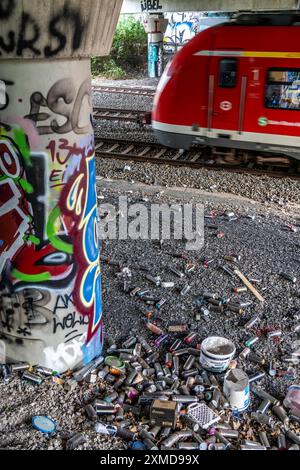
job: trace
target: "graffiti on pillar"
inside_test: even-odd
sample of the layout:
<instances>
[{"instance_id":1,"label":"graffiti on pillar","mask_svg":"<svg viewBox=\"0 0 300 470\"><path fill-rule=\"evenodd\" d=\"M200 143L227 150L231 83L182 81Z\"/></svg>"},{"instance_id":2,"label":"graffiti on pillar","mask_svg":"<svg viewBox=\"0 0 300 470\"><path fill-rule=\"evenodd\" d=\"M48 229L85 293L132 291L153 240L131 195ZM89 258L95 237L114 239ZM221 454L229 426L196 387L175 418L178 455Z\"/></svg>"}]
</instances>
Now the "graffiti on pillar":
<instances>
[{"instance_id":1,"label":"graffiti on pillar","mask_svg":"<svg viewBox=\"0 0 300 470\"><path fill-rule=\"evenodd\" d=\"M83 335L85 325L88 324L88 333L85 338L87 342L82 345L86 361L99 351L101 334L101 278L99 262L99 245L97 229L97 202L95 185L96 177L93 136L89 135L82 136L79 141L71 143L66 139L51 140L44 152L31 151L28 135L20 126L0 122L0 306L0 328L3 335L8 334L11 342L13 337L16 343L22 348L24 337L48 342L47 334L59 335L59 342L69 344ZM56 203L51 196L49 185L54 170L60 177L60 184L53 189L58 191ZM100 331L96 342L96 331ZM72 296L64 292L73 292Z\"/></svg>"},{"instance_id":2,"label":"graffiti on pillar","mask_svg":"<svg viewBox=\"0 0 300 470\"><path fill-rule=\"evenodd\" d=\"M100 325L102 308L101 301L101 277L99 261L99 242L97 220L98 222L97 207L96 184L96 170L94 154L94 150L92 148L83 160L82 159L80 168L70 179L62 191L60 202L60 209L63 215L70 217L74 223L70 233L74 240L74 258L80 268L78 270L75 282L74 291L74 298L75 304L80 312L83 312L91 317L91 322L89 323L88 340L92 337Z\"/></svg>"},{"instance_id":3,"label":"graffiti on pillar","mask_svg":"<svg viewBox=\"0 0 300 470\"><path fill-rule=\"evenodd\" d=\"M26 118L32 120L36 125L39 135L44 135L56 133L59 134L66 134L70 132L77 134L87 134L90 129L90 118L88 113L88 121L80 125L80 117L82 108L86 99L89 107L91 106L90 100L91 84L89 79L85 80L77 91L72 78L64 78L55 83L49 91L46 98L40 91L34 92L30 98L30 111ZM58 123L58 117L66 119L62 124ZM40 123L48 121L48 124L40 125Z\"/></svg>"},{"instance_id":4,"label":"graffiti on pillar","mask_svg":"<svg viewBox=\"0 0 300 470\"><path fill-rule=\"evenodd\" d=\"M162 75L163 69L163 51L162 44L160 43L149 43L148 59L149 61L149 76L152 78L159 77Z\"/></svg>"},{"instance_id":5,"label":"graffiti on pillar","mask_svg":"<svg viewBox=\"0 0 300 470\"><path fill-rule=\"evenodd\" d=\"M29 52L37 57L44 57L48 58L57 56L61 52L68 46L73 53L81 47L86 27L86 22L78 9L71 5L71 1L66 1L60 10L55 11L50 18L48 24L44 24L45 18L41 14L37 19L31 13L24 11L16 19L16 23L14 29L8 30L0 36L0 55L9 55L13 53L21 57ZM17 0L0 0L0 23L4 24L14 13L17 7ZM48 32L49 43L42 47L39 45L44 34ZM65 31L70 31L73 33L67 35Z\"/></svg>"},{"instance_id":6,"label":"graffiti on pillar","mask_svg":"<svg viewBox=\"0 0 300 470\"><path fill-rule=\"evenodd\" d=\"M6 109L8 107L9 103L9 95L7 87L10 86L14 85L14 82L9 80L5 80L0 78L0 111L2 111Z\"/></svg>"},{"instance_id":7,"label":"graffiti on pillar","mask_svg":"<svg viewBox=\"0 0 300 470\"><path fill-rule=\"evenodd\" d=\"M26 238L29 240L32 235L32 217L31 208L27 200L26 196L34 191L26 179L24 167L26 159L28 159L28 149L25 137L21 130L15 128L11 136L7 135L5 131L0 134L0 224L1 228L0 241L0 273L2 272L6 262L12 260L22 247Z\"/></svg>"},{"instance_id":8,"label":"graffiti on pillar","mask_svg":"<svg viewBox=\"0 0 300 470\"><path fill-rule=\"evenodd\" d=\"M163 7L160 0L141 0L141 10L144 14L144 12L153 11L157 11L162 10Z\"/></svg>"}]
</instances>

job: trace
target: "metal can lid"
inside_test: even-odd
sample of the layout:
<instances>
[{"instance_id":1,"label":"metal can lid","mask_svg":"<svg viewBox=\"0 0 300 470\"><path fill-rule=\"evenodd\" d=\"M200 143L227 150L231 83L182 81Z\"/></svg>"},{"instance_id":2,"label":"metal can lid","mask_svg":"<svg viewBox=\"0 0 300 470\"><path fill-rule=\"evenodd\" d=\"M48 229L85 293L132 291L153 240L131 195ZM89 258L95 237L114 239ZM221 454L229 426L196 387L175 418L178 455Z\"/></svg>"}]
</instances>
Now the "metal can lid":
<instances>
[{"instance_id":1,"label":"metal can lid","mask_svg":"<svg viewBox=\"0 0 300 470\"><path fill-rule=\"evenodd\" d=\"M37 430L43 433L47 434L51 434L55 432L57 427L54 421L46 416L34 416L32 419L32 426Z\"/></svg>"}]
</instances>

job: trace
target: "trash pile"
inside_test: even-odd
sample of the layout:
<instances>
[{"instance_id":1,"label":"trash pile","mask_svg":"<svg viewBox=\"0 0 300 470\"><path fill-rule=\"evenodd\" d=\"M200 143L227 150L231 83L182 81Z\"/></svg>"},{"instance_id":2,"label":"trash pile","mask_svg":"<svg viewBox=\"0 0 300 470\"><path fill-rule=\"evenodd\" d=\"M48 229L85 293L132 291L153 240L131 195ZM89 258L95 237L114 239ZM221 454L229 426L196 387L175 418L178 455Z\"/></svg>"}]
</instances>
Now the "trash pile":
<instances>
[{"instance_id":1,"label":"trash pile","mask_svg":"<svg viewBox=\"0 0 300 470\"><path fill-rule=\"evenodd\" d=\"M171 257L173 261L162 266L164 274L158 276L146 262L125 264L103 255L101 257L102 266L109 268L111 275L117 279L124 297L134 304L139 313L139 321L145 322L145 328L137 332L132 322L132 337L122 338L116 344L108 339L104 355L97 358L82 369L61 374L41 366L31 367L29 364L0 365L0 379L8 382L13 375L19 374L22 379L39 386L46 379L62 386L67 391L87 386L90 393L83 404L88 428L108 438L121 438L130 450L300 450L300 386L296 369L300 362L300 313L293 310L281 323L275 320L274 325L264 322L259 307L264 303L264 293L269 287L262 287L262 280L254 276L242 274L250 270L240 263L242 257L223 248L223 260L218 253L217 261L208 256L201 257L200 262L191 259L184 253L176 253L160 240L158 252ZM200 265L208 270L212 266L230 282L228 285L233 295L221 294L193 287L192 277ZM186 297L193 296L193 301L186 304L184 313L177 321L168 314L168 306L173 297L186 301ZM32 427L51 436L57 425L47 416L32 416ZM287 265L284 270L275 272L290 289L298 280ZM67 441L66 449L74 449L86 441L86 434L81 429ZM228 317L236 334L231 335L228 329L221 332L214 325L213 316L225 323ZM206 229L213 230L213 240L223 240L224 234L216 224L206 224ZM295 341L282 347L282 340L288 330ZM235 220L235 213L228 212L223 217L226 220ZM190 310L189 321L184 320L187 317L187 304ZM279 392L273 384L281 381ZM212 325L208 335L204 325ZM260 352L257 345L265 345ZM299 294L293 291L293 296L299 298ZM247 298L239 297L246 292ZM232 339L226 337L226 330Z\"/></svg>"},{"instance_id":2,"label":"trash pile","mask_svg":"<svg viewBox=\"0 0 300 470\"><path fill-rule=\"evenodd\" d=\"M118 346L113 344L108 348L106 356L99 357L86 366L72 374L61 376L43 367L30 368L29 363L2 367L3 380L9 380L10 374L19 372L24 380L39 384L45 376L52 376L52 380L70 390L85 382L91 383L92 399L85 406L85 414L91 425L100 434L124 439L131 450L167 450L171 449L186 450L258 450L277 449L300 450L300 385L290 385L283 403L259 386L258 382L267 373L264 359L252 350L249 343L236 357L236 347L229 339L216 336L207 337L199 345L197 333L187 333L185 325L170 325L167 333L162 332L155 324L148 321L147 326L154 338L149 342L143 336L131 337ZM52 434L57 426L47 417L34 416L31 424L41 432ZM82 432L71 437L67 443L67 449L73 449L86 440ZM246 372L249 362L259 366L259 370L249 376Z\"/></svg>"}]
</instances>

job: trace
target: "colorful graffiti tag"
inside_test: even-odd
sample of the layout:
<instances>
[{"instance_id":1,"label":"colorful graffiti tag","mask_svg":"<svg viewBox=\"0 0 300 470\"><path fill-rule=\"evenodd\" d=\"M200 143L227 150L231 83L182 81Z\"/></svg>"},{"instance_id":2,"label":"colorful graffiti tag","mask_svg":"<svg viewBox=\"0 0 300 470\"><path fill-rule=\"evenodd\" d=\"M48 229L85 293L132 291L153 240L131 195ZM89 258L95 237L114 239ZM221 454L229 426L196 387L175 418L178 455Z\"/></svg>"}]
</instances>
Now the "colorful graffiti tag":
<instances>
[{"instance_id":1,"label":"colorful graffiti tag","mask_svg":"<svg viewBox=\"0 0 300 470\"><path fill-rule=\"evenodd\" d=\"M162 75L163 69L163 44L161 43L150 43L149 46L148 56L149 68L149 74L150 78L160 77Z\"/></svg>"},{"instance_id":2,"label":"colorful graffiti tag","mask_svg":"<svg viewBox=\"0 0 300 470\"><path fill-rule=\"evenodd\" d=\"M101 352L103 338L102 333L101 275L99 261L99 243L97 221L96 172L94 154L94 139L90 126L79 127L79 116L82 103L89 91L85 80L77 92L74 86L69 88L69 104L73 103L68 116L60 101L68 99L61 87L56 87L55 97L39 105L48 106L52 113L56 112L68 118L64 133L72 133L73 143L66 136L49 140L44 152L38 152L30 146L30 142L39 142L39 136L45 134L45 128L36 125L38 121L51 119L51 126L47 128L47 133L61 134L61 126L56 126L50 114L40 114L38 108L33 109L32 98L30 113L23 118L16 118L16 122L21 120L24 126L9 123L9 119L0 124L0 334L3 339L23 347L26 338L39 340L45 345L44 352L48 356L45 360L50 366L54 360L59 362L61 369L70 367L79 343L83 362L87 362ZM34 129L35 135L28 136L24 127ZM54 343L49 342L49 333L58 337ZM58 83L65 85L66 81L62 80Z\"/></svg>"}]
</instances>

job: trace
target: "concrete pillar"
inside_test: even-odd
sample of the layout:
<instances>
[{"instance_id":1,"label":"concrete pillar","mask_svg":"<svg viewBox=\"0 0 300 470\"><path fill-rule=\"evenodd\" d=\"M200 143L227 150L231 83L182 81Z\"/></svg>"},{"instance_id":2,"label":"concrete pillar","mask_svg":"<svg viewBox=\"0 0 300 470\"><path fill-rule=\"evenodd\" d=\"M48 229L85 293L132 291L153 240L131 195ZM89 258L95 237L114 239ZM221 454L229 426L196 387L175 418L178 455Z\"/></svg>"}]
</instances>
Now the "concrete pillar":
<instances>
[{"instance_id":1,"label":"concrete pillar","mask_svg":"<svg viewBox=\"0 0 300 470\"><path fill-rule=\"evenodd\" d=\"M25 361L46 366L62 372L82 362L86 363L101 353L103 335L102 324L101 281L97 219L96 176L92 114L90 56L108 54L123 0L22 0L0 0L0 339L2 355L4 350L7 361Z\"/></svg>"},{"instance_id":2,"label":"concrete pillar","mask_svg":"<svg viewBox=\"0 0 300 470\"><path fill-rule=\"evenodd\" d=\"M165 16L161 13L156 14L148 14L144 22L145 31L148 35L148 72L150 78L157 78L162 76L163 70L163 46L164 34L167 28L168 24L168 20L163 17Z\"/></svg>"}]
</instances>

